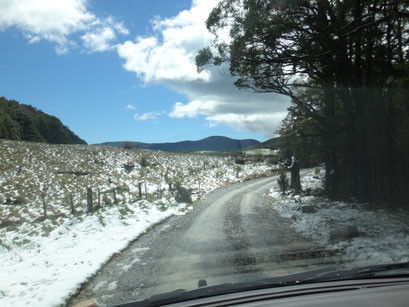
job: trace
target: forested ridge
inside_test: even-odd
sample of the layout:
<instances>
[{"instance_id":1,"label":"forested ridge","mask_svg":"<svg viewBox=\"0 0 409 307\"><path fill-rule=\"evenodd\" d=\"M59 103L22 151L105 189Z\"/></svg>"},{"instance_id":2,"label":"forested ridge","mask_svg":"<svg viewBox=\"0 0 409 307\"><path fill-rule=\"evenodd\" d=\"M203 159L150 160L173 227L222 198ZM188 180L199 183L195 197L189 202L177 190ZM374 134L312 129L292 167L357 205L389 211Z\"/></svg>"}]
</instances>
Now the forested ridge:
<instances>
[{"instance_id":1,"label":"forested ridge","mask_svg":"<svg viewBox=\"0 0 409 307\"><path fill-rule=\"evenodd\" d=\"M122 147L127 145L131 148L146 149L155 150L159 150L171 152L184 151L188 152L193 151L204 151L208 150L213 151L240 150L259 143L259 141L251 139L246 139L238 140L220 136L212 136L200 140L194 141L186 141L167 143L153 143L131 142L125 142L121 141L117 142L105 142L97 145L119 146Z\"/></svg>"},{"instance_id":2,"label":"forested ridge","mask_svg":"<svg viewBox=\"0 0 409 307\"><path fill-rule=\"evenodd\" d=\"M210 65L222 65L229 62L231 74L236 77L236 86L260 92L270 92L282 94L291 98L292 104L279 132L284 142L283 146L288 155L295 154L308 162L324 162L326 167L326 193L333 198L355 197L362 201L383 201L406 204L409 196L409 2L394 0L333 0L262 0L224 0L210 13L206 26L215 36L214 44L199 51L195 61L200 71ZM231 38L228 43L217 35L221 29L229 29Z\"/></svg>"},{"instance_id":3,"label":"forested ridge","mask_svg":"<svg viewBox=\"0 0 409 307\"><path fill-rule=\"evenodd\" d=\"M13 100L8 100L4 97L0 97L0 139L19 140L25 141L44 142L55 144L86 144L86 142L80 138L67 127L63 125L57 117L46 114L32 106L21 104Z\"/></svg>"}]
</instances>

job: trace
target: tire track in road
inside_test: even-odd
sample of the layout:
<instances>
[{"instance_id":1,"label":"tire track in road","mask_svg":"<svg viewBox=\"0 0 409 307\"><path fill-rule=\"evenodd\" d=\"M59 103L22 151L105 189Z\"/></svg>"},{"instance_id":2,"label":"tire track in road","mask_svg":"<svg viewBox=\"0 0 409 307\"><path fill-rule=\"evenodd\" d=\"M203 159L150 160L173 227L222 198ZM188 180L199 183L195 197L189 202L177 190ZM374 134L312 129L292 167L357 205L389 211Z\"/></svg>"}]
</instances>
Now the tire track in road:
<instances>
[{"instance_id":1,"label":"tire track in road","mask_svg":"<svg viewBox=\"0 0 409 307\"><path fill-rule=\"evenodd\" d=\"M226 237L226 243L230 246L231 254L226 257L225 261L226 265L233 265L238 274L245 274L252 273L255 280L260 278L257 273L261 270L257 265L257 259L250 251L251 242L249 242L246 229L244 229L241 211L241 204L243 196L241 193L230 200L230 203L226 204L223 211L224 219L224 225L223 230Z\"/></svg>"}]
</instances>

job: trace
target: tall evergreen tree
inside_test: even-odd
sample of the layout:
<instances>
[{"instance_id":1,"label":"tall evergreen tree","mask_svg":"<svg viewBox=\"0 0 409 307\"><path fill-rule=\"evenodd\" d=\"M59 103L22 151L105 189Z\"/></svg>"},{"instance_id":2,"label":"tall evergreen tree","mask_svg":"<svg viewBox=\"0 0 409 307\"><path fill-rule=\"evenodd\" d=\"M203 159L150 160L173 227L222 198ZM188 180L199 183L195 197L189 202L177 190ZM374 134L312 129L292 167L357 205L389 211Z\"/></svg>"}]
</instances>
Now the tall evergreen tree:
<instances>
[{"instance_id":1,"label":"tall evergreen tree","mask_svg":"<svg viewBox=\"0 0 409 307\"><path fill-rule=\"evenodd\" d=\"M314 134L319 135L319 142L325 150L324 159L326 166L326 191L332 197L355 196L362 200L382 200L409 199L409 157L406 124L409 120L408 104L409 40L408 28L409 14L407 1L387 0L343 0L314 0L222 0L211 13L207 21L207 27L215 36L215 44L200 51L195 59L199 69L228 62L231 74L236 77L236 85L241 88L248 88L258 92L273 92L289 96L292 100L294 113L298 115L296 121L308 120L314 127ZM229 28L231 40L227 43L217 36L221 28Z\"/></svg>"}]
</instances>

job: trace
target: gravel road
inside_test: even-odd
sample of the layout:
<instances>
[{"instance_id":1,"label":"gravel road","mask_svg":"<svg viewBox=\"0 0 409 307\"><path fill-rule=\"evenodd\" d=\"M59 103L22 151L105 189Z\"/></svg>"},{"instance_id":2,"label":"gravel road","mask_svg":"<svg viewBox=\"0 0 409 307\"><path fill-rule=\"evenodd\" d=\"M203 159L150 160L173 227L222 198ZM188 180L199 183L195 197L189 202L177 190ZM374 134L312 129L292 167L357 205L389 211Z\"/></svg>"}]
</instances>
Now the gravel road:
<instances>
[{"instance_id":1,"label":"gravel road","mask_svg":"<svg viewBox=\"0 0 409 307\"><path fill-rule=\"evenodd\" d=\"M272 209L271 202L266 195L268 191L277 180L276 176L233 185L211 192L201 201L194 205L194 210L183 216L174 216L144 234L119 255L115 256L70 302L70 304L95 297L101 306L110 306L146 298L152 295L180 289L196 289L200 279L206 279L208 285L248 281L320 268L327 263L328 259L312 256L310 251L317 248L314 243L296 233L289 225L289 221L282 218Z\"/></svg>"}]
</instances>

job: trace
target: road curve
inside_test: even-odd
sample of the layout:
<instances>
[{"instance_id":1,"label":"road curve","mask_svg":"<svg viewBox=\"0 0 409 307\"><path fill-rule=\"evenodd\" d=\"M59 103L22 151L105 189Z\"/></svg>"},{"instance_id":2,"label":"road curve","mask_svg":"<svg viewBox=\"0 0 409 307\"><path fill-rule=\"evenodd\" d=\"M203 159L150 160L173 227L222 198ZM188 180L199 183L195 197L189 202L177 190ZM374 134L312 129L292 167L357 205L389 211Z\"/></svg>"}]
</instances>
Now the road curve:
<instances>
[{"instance_id":1,"label":"road curve","mask_svg":"<svg viewBox=\"0 0 409 307\"><path fill-rule=\"evenodd\" d=\"M71 300L70 304L90 298L96 298L101 306L110 306L146 298L156 294L172 291L178 289L196 289L200 279L206 279L209 285L247 281L288 274L322 267L323 260L304 256L315 247L312 242L296 233L289 225L289 221L280 217L272 208L271 202L266 195L268 191L277 180L275 176L229 186L210 193L201 201L193 206L196 208L184 216L175 216L155 227L135 241L130 247L114 258Z\"/></svg>"}]
</instances>

